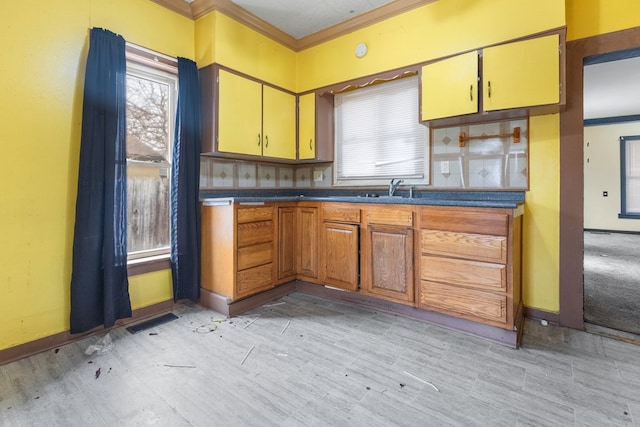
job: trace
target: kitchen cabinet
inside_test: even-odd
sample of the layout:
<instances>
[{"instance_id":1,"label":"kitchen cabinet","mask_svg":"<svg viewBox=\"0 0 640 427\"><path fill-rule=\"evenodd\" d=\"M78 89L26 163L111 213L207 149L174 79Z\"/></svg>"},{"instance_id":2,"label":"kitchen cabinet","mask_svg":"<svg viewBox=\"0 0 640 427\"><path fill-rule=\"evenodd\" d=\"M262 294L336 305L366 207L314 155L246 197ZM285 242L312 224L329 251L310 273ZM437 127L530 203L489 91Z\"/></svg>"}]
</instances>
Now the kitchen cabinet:
<instances>
[{"instance_id":1,"label":"kitchen cabinet","mask_svg":"<svg viewBox=\"0 0 640 427\"><path fill-rule=\"evenodd\" d=\"M322 207L321 239L320 250L320 282L327 285L347 290L357 291L359 284L359 240L360 208L348 206L340 206L340 204L328 203Z\"/></svg>"},{"instance_id":2,"label":"kitchen cabinet","mask_svg":"<svg viewBox=\"0 0 640 427\"><path fill-rule=\"evenodd\" d=\"M276 281L276 257L275 208L274 204L254 205L233 204L230 200L223 199L211 205L204 203L202 207L202 288L223 295L233 300L245 297L273 287Z\"/></svg>"},{"instance_id":3,"label":"kitchen cabinet","mask_svg":"<svg viewBox=\"0 0 640 427\"><path fill-rule=\"evenodd\" d=\"M549 106L559 107L565 103L562 93L564 50L564 33L557 32L548 35L487 47L481 50L466 53L424 65L421 69L421 120L428 122L432 125L445 125L513 117L539 112L544 115L554 111Z\"/></svg>"},{"instance_id":4,"label":"kitchen cabinet","mask_svg":"<svg viewBox=\"0 0 640 427\"><path fill-rule=\"evenodd\" d=\"M522 208L516 209L445 207L424 206L420 208L420 276L418 292L418 307L427 309L510 330L518 330L522 319L521 274Z\"/></svg>"},{"instance_id":5,"label":"kitchen cabinet","mask_svg":"<svg viewBox=\"0 0 640 427\"><path fill-rule=\"evenodd\" d=\"M247 156L291 160L296 160L296 95L222 68L214 64L200 70L201 88L202 95L203 135L202 151L208 153L217 153L228 157Z\"/></svg>"},{"instance_id":6,"label":"kitchen cabinet","mask_svg":"<svg viewBox=\"0 0 640 427\"><path fill-rule=\"evenodd\" d=\"M333 95L329 93L321 95L312 92L298 96L298 160L328 161L327 162L333 161L333 140L334 130Z\"/></svg>"},{"instance_id":7,"label":"kitchen cabinet","mask_svg":"<svg viewBox=\"0 0 640 427\"><path fill-rule=\"evenodd\" d=\"M297 243L296 236L296 216L297 208L294 206L283 206L278 208L278 280L291 280L295 279L296 273L296 247Z\"/></svg>"},{"instance_id":8,"label":"kitchen cabinet","mask_svg":"<svg viewBox=\"0 0 640 427\"><path fill-rule=\"evenodd\" d=\"M296 272L299 277L304 280L313 280L318 278L318 246L319 242L318 235L318 208L315 206L300 206L296 208L296 244L295 248L296 266Z\"/></svg>"},{"instance_id":9,"label":"kitchen cabinet","mask_svg":"<svg viewBox=\"0 0 640 427\"><path fill-rule=\"evenodd\" d=\"M444 117L456 116L478 112L478 52L474 51L447 59L423 66L421 70L421 112L423 121Z\"/></svg>"},{"instance_id":10,"label":"kitchen cabinet","mask_svg":"<svg viewBox=\"0 0 640 427\"><path fill-rule=\"evenodd\" d=\"M367 294L396 302L413 304L414 300L414 268L413 209L409 207L401 207L373 206L365 210L361 249L362 255L361 292Z\"/></svg>"},{"instance_id":11,"label":"kitchen cabinet","mask_svg":"<svg viewBox=\"0 0 640 427\"><path fill-rule=\"evenodd\" d=\"M560 55L559 48L560 44L559 35L555 34L491 47L483 49L483 94L484 110L489 111L560 103Z\"/></svg>"}]
</instances>

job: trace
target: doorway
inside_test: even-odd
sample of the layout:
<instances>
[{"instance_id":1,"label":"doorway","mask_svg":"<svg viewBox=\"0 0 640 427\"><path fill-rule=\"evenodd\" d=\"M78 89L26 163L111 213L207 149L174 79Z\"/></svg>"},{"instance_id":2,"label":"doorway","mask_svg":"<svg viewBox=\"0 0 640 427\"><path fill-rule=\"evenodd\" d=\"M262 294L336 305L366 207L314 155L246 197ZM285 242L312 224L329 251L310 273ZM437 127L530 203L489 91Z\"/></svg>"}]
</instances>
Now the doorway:
<instances>
[{"instance_id":1,"label":"doorway","mask_svg":"<svg viewBox=\"0 0 640 427\"><path fill-rule=\"evenodd\" d=\"M632 205L630 210L635 212L636 193L627 189L627 170L636 168L635 157L626 156L625 144L638 144L634 140L640 139L640 110L640 49L635 48L590 56L584 59L583 109L584 113L584 315L586 329L616 334L620 331L640 335L640 220L636 214L627 215L627 199L631 197Z\"/></svg>"},{"instance_id":2,"label":"doorway","mask_svg":"<svg viewBox=\"0 0 640 427\"><path fill-rule=\"evenodd\" d=\"M560 131L561 135L560 154L560 309L559 320L562 325L578 329L584 329L584 295L585 291L583 282L585 241L584 228L584 162L574 160L585 158L584 145L583 76L584 61L586 57L640 47L640 26L630 29L577 40L567 43L567 92L572 95L568 97L566 107L560 116Z\"/></svg>"}]
</instances>

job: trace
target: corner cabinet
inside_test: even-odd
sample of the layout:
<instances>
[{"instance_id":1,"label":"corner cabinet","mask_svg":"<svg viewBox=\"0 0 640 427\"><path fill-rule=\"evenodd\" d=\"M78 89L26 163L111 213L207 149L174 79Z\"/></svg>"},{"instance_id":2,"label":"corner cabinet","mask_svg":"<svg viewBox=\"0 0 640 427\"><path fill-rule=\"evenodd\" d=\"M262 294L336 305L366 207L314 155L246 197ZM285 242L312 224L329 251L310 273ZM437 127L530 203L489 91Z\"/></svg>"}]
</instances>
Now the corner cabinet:
<instances>
[{"instance_id":1,"label":"corner cabinet","mask_svg":"<svg viewBox=\"0 0 640 427\"><path fill-rule=\"evenodd\" d=\"M521 271L522 207L517 209L446 207L421 207L420 212L420 275L418 285L418 307L463 318L509 330L521 331L522 316Z\"/></svg>"},{"instance_id":2,"label":"corner cabinet","mask_svg":"<svg viewBox=\"0 0 640 427\"><path fill-rule=\"evenodd\" d=\"M235 157L233 155L275 158L289 160L296 160L296 95L212 64L200 70L202 105L203 138L202 151L206 153L215 153Z\"/></svg>"},{"instance_id":3,"label":"corner cabinet","mask_svg":"<svg viewBox=\"0 0 640 427\"><path fill-rule=\"evenodd\" d=\"M421 69L421 104L420 113L421 121L426 122L436 121L431 125L445 125L464 122L485 121L519 115L554 112L565 103L562 88L564 80L564 31L542 36L493 46L448 58L425 65ZM462 118L457 120L443 120L457 117Z\"/></svg>"},{"instance_id":4,"label":"corner cabinet","mask_svg":"<svg viewBox=\"0 0 640 427\"><path fill-rule=\"evenodd\" d=\"M320 95L313 92L298 96L298 159L305 161L329 162L333 160L334 130L333 95L329 93Z\"/></svg>"}]
</instances>

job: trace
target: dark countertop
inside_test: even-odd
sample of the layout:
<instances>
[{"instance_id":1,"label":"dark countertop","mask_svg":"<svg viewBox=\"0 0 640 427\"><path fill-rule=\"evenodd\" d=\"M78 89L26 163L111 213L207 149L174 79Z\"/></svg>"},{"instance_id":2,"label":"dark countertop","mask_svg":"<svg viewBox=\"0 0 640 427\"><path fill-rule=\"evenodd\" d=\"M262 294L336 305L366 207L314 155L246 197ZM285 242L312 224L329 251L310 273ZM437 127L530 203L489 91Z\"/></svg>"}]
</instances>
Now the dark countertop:
<instances>
[{"instance_id":1,"label":"dark countertop","mask_svg":"<svg viewBox=\"0 0 640 427\"><path fill-rule=\"evenodd\" d=\"M287 189L279 190L200 190L200 198L204 202L251 203L282 202L307 200L311 201L388 204L423 205L507 208L515 209L524 202L524 192L452 191L427 191L415 192L413 198L409 198L402 191L398 191L399 196L392 197L381 195L377 197L367 197L365 191L333 190L304 190Z\"/></svg>"}]
</instances>

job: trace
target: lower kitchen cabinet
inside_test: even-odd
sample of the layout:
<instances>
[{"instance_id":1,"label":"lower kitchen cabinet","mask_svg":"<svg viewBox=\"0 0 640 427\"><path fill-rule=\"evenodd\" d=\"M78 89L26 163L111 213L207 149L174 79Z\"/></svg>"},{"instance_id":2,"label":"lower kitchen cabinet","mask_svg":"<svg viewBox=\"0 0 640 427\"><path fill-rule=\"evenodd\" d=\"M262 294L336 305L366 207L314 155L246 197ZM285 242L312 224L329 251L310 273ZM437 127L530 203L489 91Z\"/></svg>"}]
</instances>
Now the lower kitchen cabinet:
<instances>
[{"instance_id":1,"label":"lower kitchen cabinet","mask_svg":"<svg viewBox=\"0 0 640 427\"><path fill-rule=\"evenodd\" d=\"M234 204L227 200L213 205L204 204L202 208L202 288L225 296L233 300L245 297L273 287L276 282L276 260L275 206L267 204L258 206L250 205Z\"/></svg>"},{"instance_id":2,"label":"lower kitchen cabinet","mask_svg":"<svg viewBox=\"0 0 640 427\"><path fill-rule=\"evenodd\" d=\"M302 279L313 280L318 278L318 246L319 242L318 235L318 208L315 206L300 206L296 208L296 217L295 258L297 275Z\"/></svg>"},{"instance_id":3,"label":"lower kitchen cabinet","mask_svg":"<svg viewBox=\"0 0 640 427\"><path fill-rule=\"evenodd\" d=\"M320 282L330 286L357 292L359 284L359 234L360 212L359 208L351 207L344 207L334 204L327 204L322 207L322 212L320 266Z\"/></svg>"},{"instance_id":4,"label":"lower kitchen cabinet","mask_svg":"<svg viewBox=\"0 0 640 427\"><path fill-rule=\"evenodd\" d=\"M518 330L522 317L521 282L521 257L522 209L443 207L427 206L420 209L421 220L420 239L420 278L418 288L418 307L427 309L510 330Z\"/></svg>"},{"instance_id":5,"label":"lower kitchen cabinet","mask_svg":"<svg viewBox=\"0 0 640 427\"><path fill-rule=\"evenodd\" d=\"M367 208L364 213L364 223L361 249L362 255L361 292L370 295L402 303L412 304L414 300L414 254L413 207L399 207L376 206Z\"/></svg>"},{"instance_id":6,"label":"lower kitchen cabinet","mask_svg":"<svg viewBox=\"0 0 640 427\"><path fill-rule=\"evenodd\" d=\"M297 208L293 206L278 207L278 280L291 280L295 279L296 273L296 215Z\"/></svg>"}]
</instances>

